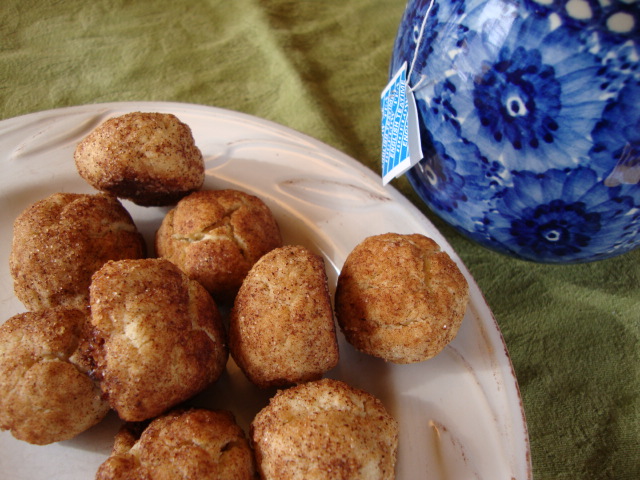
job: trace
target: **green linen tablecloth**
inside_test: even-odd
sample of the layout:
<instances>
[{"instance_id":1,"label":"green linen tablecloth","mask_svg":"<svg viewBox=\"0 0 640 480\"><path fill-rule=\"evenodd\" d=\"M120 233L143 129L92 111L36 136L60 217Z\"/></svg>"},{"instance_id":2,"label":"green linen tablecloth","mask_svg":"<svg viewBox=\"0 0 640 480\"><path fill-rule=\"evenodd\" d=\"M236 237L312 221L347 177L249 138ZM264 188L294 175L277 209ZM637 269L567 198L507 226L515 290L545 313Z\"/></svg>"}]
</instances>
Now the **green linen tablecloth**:
<instances>
[{"instance_id":1,"label":"green linen tablecloth","mask_svg":"<svg viewBox=\"0 0 640 480\"><path fill-rule=\"evenodd\" d=\"M381 151L379 95L385 85L393 40L405 5L403 0L326 0L322 1L260 0L61 1L3 0L0 10L0 115L2 119L47 109L99 102L155 100L196 103L241 111L291 127L331 145L379 172ZM392 183L432 220L456 250L477 281L502 330L519 383L528 422L534 477L538 479L640 479L640 368L638 342L640 335L640 251L596 263L566 266L539 265L508 258L475 245L452 230L425 208L403 178Z\"/></svg>"}]
</instances>

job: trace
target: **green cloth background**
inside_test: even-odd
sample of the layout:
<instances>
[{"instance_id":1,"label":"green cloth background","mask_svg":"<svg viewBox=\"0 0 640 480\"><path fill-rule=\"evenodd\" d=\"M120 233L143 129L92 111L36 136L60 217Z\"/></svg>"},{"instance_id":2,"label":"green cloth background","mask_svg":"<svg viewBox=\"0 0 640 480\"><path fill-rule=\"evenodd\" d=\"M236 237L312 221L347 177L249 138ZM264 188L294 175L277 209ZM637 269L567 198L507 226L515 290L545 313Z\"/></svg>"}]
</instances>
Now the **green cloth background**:
<instances>
[{"instance_id":1,"label":"green cloth background","mask_svg":"<svg viewBox=\"0 0 640 480\"><path fill-rule=\"evenodd\" d=\"M325 0L321 1L263 0L59 1L3 0L0 9L0 115L2 119L46 109L98 102L153 100L198 103L245 112L289 126L339 149L379 172L381 146L379 96L385 84L393 41L405 4L404 0ZM503 332L520 385L530 436L534 477L538 479L640 479L640 293L640 250L598 263L567 266L540 265L508 258L477 246L450 229L424 207L403 178L392 183L423 210L450 241L479 284Z\"/></svg>"}]
</instances>

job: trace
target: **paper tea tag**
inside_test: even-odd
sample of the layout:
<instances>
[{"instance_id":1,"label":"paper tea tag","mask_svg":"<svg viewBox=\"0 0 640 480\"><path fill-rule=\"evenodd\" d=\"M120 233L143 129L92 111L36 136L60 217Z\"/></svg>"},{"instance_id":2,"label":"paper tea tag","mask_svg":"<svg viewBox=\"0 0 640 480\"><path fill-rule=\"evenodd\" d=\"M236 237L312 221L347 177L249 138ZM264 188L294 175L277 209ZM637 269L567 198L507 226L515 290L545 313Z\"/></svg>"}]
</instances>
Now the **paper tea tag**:
<instances>
[{"instance_id":1,"label":"paper tea tag","mask_svg":"<svg viewBox=\"0 0 640 480\"><path fill-rule=\"evenodd\" d=\"M381 122L382 132L382 174L383 186L394 178L399 177L422 159L422 153L417 108L414 96L407 82L407 63L405 62L382 92L381 99L382 118Z\"/></svg>"}]
</instances>

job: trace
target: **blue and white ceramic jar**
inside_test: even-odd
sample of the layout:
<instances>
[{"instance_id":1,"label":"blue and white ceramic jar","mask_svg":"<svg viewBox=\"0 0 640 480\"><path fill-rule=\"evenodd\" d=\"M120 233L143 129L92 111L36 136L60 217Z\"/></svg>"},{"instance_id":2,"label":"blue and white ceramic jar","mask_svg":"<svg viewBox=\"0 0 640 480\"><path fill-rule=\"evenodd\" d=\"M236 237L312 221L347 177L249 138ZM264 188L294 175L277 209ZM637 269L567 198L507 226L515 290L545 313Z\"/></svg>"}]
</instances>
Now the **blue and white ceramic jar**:
<instances>
[{"instance_id":1,"label":"blue and white ceramic jar","mask_svg":"<svg viewBox=\"0 0 640 480\"><path fill-rule=\"evenodd\" d=\"M409 66L409 82L418 103L424 159L407 173L410 182L430 208L468 237L495 250L524 259L548 263L578 263L612 257L640 246L640 1L631 0L414 0L408 3L394 46L390 75L394 74L406 60Z\"/></svg>"}]
</instances>

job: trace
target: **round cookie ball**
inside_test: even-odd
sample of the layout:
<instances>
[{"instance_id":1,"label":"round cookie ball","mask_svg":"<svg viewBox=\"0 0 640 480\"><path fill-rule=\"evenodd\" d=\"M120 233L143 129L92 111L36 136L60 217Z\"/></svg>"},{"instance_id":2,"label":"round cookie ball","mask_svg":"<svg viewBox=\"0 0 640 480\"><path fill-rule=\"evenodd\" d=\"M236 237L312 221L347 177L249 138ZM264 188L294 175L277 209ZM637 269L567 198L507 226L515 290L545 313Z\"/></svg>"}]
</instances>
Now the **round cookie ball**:
<instances>
[{"instance_id":1,"label":"round cookie ball","mask_svg":"<svg viewBox=\"0 0 640 480\"><path fill-rule=\"evenodd\" d=\"M204 162L201 152L196 146L190 128L172 114L158 113L134 112L106 120L79 143L73 155L79 175L96 189L131 201L142 206L155 206L172 204L202 186L204 181Z\"/></svg>"},{"instance_id":2,"label":"round cookie ball","mask_svg":"<svg viewBox=\"0 0 640 480\"><path fill-rule=\"evenodd\" d=\"M124 421L140 421L152 418L194 395L219 378L225 367L228 354L221 317L213 300L198 282L191 280L172 263L162 259L109 261L94 275L90 290L91 320L93 328L91 357L94 363L94 371L111 406Z\"/></svg>"},{"instance_id":3,"label":"round cookie ball","mask_svg":"<svg viewBox=\"0 0 640 480\"><path fill-rule=\"evenodd\" d=\"M282 239L278 225L271 211L263 201L257 197L240 191L230 190L201 191L196 192L181 200L165 217L156 235L156 251L158 256L168 259L180 267L189 277L198 281L212 294L216 300L231 304L235 295L248 271L259 258L269 251L282 245Z\"/></svg>"},{"instance_id":4,"label":"round cookie ball","mask_svg":"<svg viewBox=\"0 0 640 480\"><path fill-rule=\"evenodd\" d=\"M283 386L321 378L324 373L338 364L339 354L334 321L323 258L301 246L285 246L273 250L262 257L252 268L245 279L236 298L230 317L229 336L230 351L235 361L251 382L261 387Z\"/></svg>"},{"instance_id":5,"label":"round cookie ball","mask_svg":"<svg viewBox=\"0 0 640 480\"><path fill-rule=\"evenodd\" d=\"M89 288L92 274L109 260L145 257L146 246L130 215L116 198L105 194L90 195L86 194L56 193L27 207L15 220L9 264L17 298L30 310L60 306L83 308L89 304Z\"/></svg>"},{"instance_id":6,"label":"round cookie ball","mask_svg":"<svg viewBox=\"0 0 640 480\"><path fill-rule=\"evenodd\" d=\"M390 480L395 478L395 469L399 431L397 423L379 400L369 393L354 388L338 380L325 379L307 383L278 392L256 416L251 425L251 441L255 452L257 468L263 480L327 480L331 479L370 480Z\"/></svg>"},{"instance_id":7,"label":"round cookie ball","mask_svg":"<svg viewBox=\"0 0 640 480\"><path fill-rule=\"evenodd\" d=\"M367 238L353 249L347 258L338 279L335 297L335 311L338 322L347 340L358 349L368 354L399 364L419 362L434 357L456 336L464 316L468 300L468 283L453 260L432 239L420 234L403 235L394 233L388 233Z\"/></svg>"},{"instance_id":8,"label":"round cookie ball","mask_svg":"<svg viewBox=\"0 0 640 480\"><path fill-rule=\"evenodd\" d=\"M154 420L139 434L137 425L125 425L117 435L111 456L100 466L95 480L122 480L135 479L174 480L187 479L210 480L255 480L255 468L253 455L246 437L230 412L199 409L190 409L170 412Z\"/></svg>"},{"instance_id":9,"label":"round cookie ball","mask_svg":"<svg viewBox=\"0 0 640 480\"><path fill-rule=\"evenodd\" d=\"M69 439L97 424L109 412L109 404L102 398L100 389L89 376L83 356L84 332L88 322L87 311L76 309L56 308L18 314L12 317L0 326L0 426L1 430L10 430L15 438L34 444L42 445Z\"/></svg>"}]
</instances>

